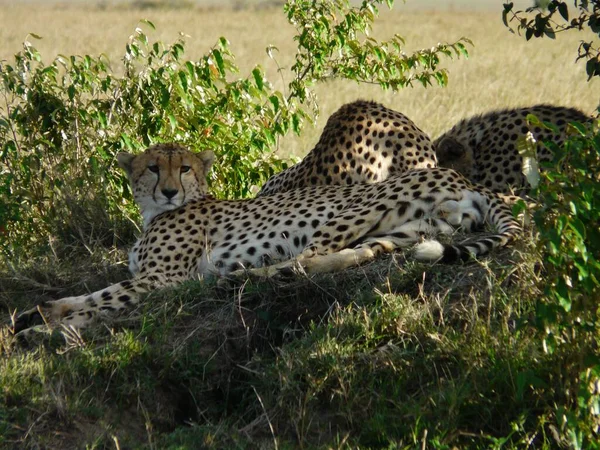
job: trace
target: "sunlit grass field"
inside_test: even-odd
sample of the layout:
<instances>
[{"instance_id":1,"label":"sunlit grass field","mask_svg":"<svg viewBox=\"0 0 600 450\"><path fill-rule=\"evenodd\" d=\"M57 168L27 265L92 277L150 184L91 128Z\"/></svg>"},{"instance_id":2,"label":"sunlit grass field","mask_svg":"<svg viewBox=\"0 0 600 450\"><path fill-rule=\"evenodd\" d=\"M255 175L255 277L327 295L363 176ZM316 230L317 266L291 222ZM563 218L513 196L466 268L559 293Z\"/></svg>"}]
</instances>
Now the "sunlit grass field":
<instances>
[{"instance_id":1,"label":"sunlit grass field","mask_svg":"<svg viewBox=\"0 0 600 450\"><path fill-rule=\"evenodd\" d=\"M530 228L516 245L481 260L453 266L419 264L399 253L339 274L218 285L196 281L149 295L130 316L104 319L87 331L39 335L21 343L5 328L10 312L42 301L96 290L127 278L127 250L89 243L48 245L48 252L17 267L9 257L0 275L0 449L79 448L104 449L406 448L435 449L482 448L506 449L531 448L550 449L565 445L559 435L555 404L571 386L562 376L557 357L544 352L532 326L527 326L543 287L543 271L534 233ZM434 138L464 117L498 108L547 103L575 107L592 114L600 101L600 81L586 82L585 64L574 62L579 41L590 36L572 33L530 42L510 33L501 21L502 1L473 2L478 11L430 7L451 2L411 0L405 9L400 1L392 12L382 9L372 34L383 40L397 33L407 40L407 52L465 36L473 41L469 59L443 60L449 71L449 87L417 86L399 92L383 91L378 87L338 81L315 86L321 113L314 126L307 126L301 136L289 135L277 143L280 157L302 157L315 144L328 116L345 103L360 98L376 100L407 115ZM292 77L288 69L294 57L293 29L279 8L208 8L176 1L177 8L135 8L140 2L92 5L82 1L62 4L0 2L0 60L10 60L29 38L47 63L58 54L106 54L114 62L123 55L126 41L141 19L153 21L157 30L144 29L151 39L173 43L181 32L187 35L187 59L199 58L223 35L229 40L244 78L259 63L275 86L283 90ZM266 46L277 46L276 62L267 57Z\"/></svg>"},{"instance_id":2,"label":"sunlit grass field","mask_svg":"<svg viewBox=\"0 0 600 450\"><path fill-rule=\"evenodd\" d=\"M406 10L400 1L392 12L383 8L372 33L376 38L386 39L397 33L406 38L407 51L430 47L440 42L452 42L464 35L473 41L469 60L447 60L442 62L450 71L449 86L445 88L416 86L399 92L383 91L377 86L359 85L348 82L333 82L315 87L322 114L312 130L307 130L302 137L290 136L279 143L281 156L301 156L313 147L328 116L344 103L359 98L373 99L404 113L434 138L464 117L498 108L548 103L577 107L590 114L600 102L600 87L598 79L586 84L585 64L574 62L579 41L589 37L583 33L568 33L558 36L556 42L546 38L528 42L522 37L510 33L501 20L502 1L498 1L495 9L489 6L484 11L470 12L466 10L437 11L417 7L418 2L408 2ZM36 4L32 5L3 5L0 9L0 59L10 59L30 33L42 36L42 40L30 39L48 62L58 54L107 54L113 61L123 56L126 40L142 19L148 19L156 25L156 32L146 30L152 39L173 42L180 32L188 35L188 58L199 58L223 35L229 40L243 77L247 75L255 64L260 64L264 68L273 84L282 90L291 79L288 68L293 61L295 46L292 38L294 30L279 8L238 10L194 7L171 9L138 9L119 4L102 8L82 5L59 6ZM265 50L268 45L275 45L280 50L276 54L277 62L283 69L279 75L275 62L268 57Z\"/></svg>"}]
</instances>

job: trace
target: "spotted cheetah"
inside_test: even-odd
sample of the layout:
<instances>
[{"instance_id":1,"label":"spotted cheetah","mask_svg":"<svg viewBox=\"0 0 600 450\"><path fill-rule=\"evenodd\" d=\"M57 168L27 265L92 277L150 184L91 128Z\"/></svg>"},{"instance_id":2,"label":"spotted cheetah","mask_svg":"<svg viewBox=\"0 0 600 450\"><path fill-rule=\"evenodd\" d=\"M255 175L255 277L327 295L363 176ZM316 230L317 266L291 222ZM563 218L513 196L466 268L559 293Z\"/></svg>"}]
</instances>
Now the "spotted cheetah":
<instances>
[{"instance_id":1,"label":"spotted cheetah","mask_svg":"<svg viewBox=\"0 0 600 450\"><path fill-rule=\"evenodd\" d=\"M566 129L569 122L577 121L583 123L588 122L591 118L577 109L543 104L529 107L499 110L461 120L448 131L437 138L434 142L438 160L440 166L454 169L473 182L480 184L496 192L510 193L513 189L520 194L528 185L526 179L522 172L522 159L517 148L517 140L531 131L536 141L552 141L559 145L564 142ZM552 123L562 131L558 136L550 130L537 126L529 127L526 118L530 114L534 114L542 121ZM552 161L552 154L543 144L538 150L539 161Z\"/></svg>"},{"instance_id":2,"label":"spotted cheetah","mask_svg":"<svg viewBox=\"0 0 600 450\"><path fill-rule=\"evenodd\" d=\"M313 185L320 185L364 183L373 183L381 181L391 176L401 174L411 169L432 168L437 166L436 156L429 136L420 129L405 115L372 101L359 100L344 105L330 116L315 148L310 151L301 162L271 177L259 191L258 196L263 196L296 188Z\"/></svg>"},{"instance_id":3,"label":"spotted cheetah","mask_svg":"<svg viewBox=\"0 0 600 450\"><path fill-rule=\"evenodd\" d=\"M130 269L134 277L90 294L52 301L21 314L14 324L14 331L18 332L40 322L85 328L99 312L119 313L139 302L141 295L155 289L178 284L196 276L226 275L240 269L257 268L259 275L270 275L299 266L309 273L335 271L370 260L382 253L409 246L420 241L423 233L438 232L451 233L454 225L469 229L486 221L497 228L497 234L460 245L445 245L433 240L421 242L415 249L415 257L420 260L449 262L483 254L512 240L521 230L508 208L492 191L473 185L453 170L439 168L414 170L403 175L391 177L379 183L347 186L311 186L259 198L243 200L222 200L200 196L172 209L166 198L175 199L178 194L157 192L157 186L174 190L175 184L185 189L189 165L191 172L193 157L179 144L152 146L139 156L122 153L118 155L118 163L127 172L137 201L149 222L130 253ZM204 154L200 174L209 171L213 158L210 152ZM261 272L260 266L272 264Z\"/></svg>"}]
</instances>

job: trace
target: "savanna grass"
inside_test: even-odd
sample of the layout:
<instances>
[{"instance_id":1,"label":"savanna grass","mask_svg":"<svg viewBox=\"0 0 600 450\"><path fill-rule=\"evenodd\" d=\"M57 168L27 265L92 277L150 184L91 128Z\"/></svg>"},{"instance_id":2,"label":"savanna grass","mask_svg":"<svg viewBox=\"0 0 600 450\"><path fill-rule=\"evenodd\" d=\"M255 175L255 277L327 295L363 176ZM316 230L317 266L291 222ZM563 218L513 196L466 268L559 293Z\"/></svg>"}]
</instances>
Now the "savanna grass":
<instances>
[{"instance_id":1,"label":"savanna grass","mask_svg":"<svg viewBox=\"0 0 600 450\"><path fill-rule=\"evenodd\" d=\"M336 442L354 447L411 446L425 441L434 448L460 444L487 447L502 435L513 445L535 436L549 399L539 397L529 385L545 358L532 358L538 344L518 321L532 313L536 292L526 287L535 285L535 259L507 249L494 261L456 267L442 266L427 268L396 255L337 275L264 282L252 280L215 285L191 281L179 287L150 295L130 317L105 320L83 333L66 333L66 342L57 334L33 337L25 351L11 336L4 336L0 384L6 394L2 413L6 446L33 446L48 442L57 433L74 445L111 446L115 439L123 446L165 445L190 445L199 438L208 449L248 445L252 442L284 446L327 447ZM74 423L85 423L86 433L76 437L68 433ZM32 427L26 437L20 430Z\"/></svg>"}]
</instances>

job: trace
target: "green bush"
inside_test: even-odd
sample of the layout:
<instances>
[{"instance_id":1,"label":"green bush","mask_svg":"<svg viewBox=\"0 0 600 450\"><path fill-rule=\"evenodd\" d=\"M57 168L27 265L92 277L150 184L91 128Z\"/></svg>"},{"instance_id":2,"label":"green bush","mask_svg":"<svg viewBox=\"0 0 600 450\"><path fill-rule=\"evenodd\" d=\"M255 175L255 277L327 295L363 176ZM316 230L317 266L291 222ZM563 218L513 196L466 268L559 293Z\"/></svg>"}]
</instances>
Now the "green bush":
<instances>
[{"instance_id":1,"label":"green bush","mask_svg":"<svg viewBox=\"0 0 600 450\"><path fill-rule=\"evenodd\" d=\"M552 428L555 440L571 448L599 448L600 418L600 177L600 140L599 121L591 124L572 123L572 133L563 147L551 142L543 143L553 151L554 161L540 165L546 172L530 174L532 180L540 179L540 184L533 191L539 202L533 216L539 233L539 245L543 259L543 296L537 302L535 323L541 335L541 344L552 369L544 372L546 397L556 399L553 414L556 423ZM503 22L512 30L523 31L526 39L547 37L554 40L560 32L587 29L600 37L600 0L575 0L570 7L564 1L552 0L547 2L536 2L536 6L522 11L513 11L514 2L504 3ZM594 42L585 40L580 43L576 60L585 60L588 80L600 75L600 50ZM537 125L556 130L551 124L541 123L535 118L531 118ZM547 8L542 12L538 6Z\"/></svg>"},{"instance_id":2,"label":"green bush","mask_svg":"<svg viewBox=\"0 0 600 450\"><path fill-rule=\"evenodd\" d=\"M213 148L218 153L220 170L210 181L215 194L224 196L247 195L252 184L258 184L285 165L275 160L263 158L263 154L274 141L274 134L284 134L290 125L298 127L304 114L292 107L280 108L280 92L271 92L260 68L255 68L250 78L228 81L227 74L238 71L224 38L199 61L184 61L185 42L182 38L170 46L150 42L139 27L127 45L121 68L116 69L103 57L59 57L48 66L43 63L39 54L29 43L25 43L24 50L15 56L15 65L2 65L3 86L6 103L0 125L2 144L1 162L4 168L0 182L3 207L0 211L0 221L7 224L5 235L13 239L49 232L64 237L79 234L73 228L84 222L106 229L112 227L106 222L98 224L98 218L104 210L110 222L121 216L135 217L134 210L122 201L128 195L127 180L115 163L115 154L122 149L138 151L157 141L182 141L194 148ZM72 225L67 218L75 214L77 219Z\"/></svg>"},{"instance_id":3,"label":"green bush","mask_svg":"<svg viewBox=\"0 0 600 450\"><path fill-rule=\"evenodd\" d=\"M217 155L217 163L209 181L214 195L221 197L245 197L250 195L252 186L261 184L274 173L287 166L270 153L278 138L292 130L299 134L303 122L318 112L311 86L320 81L337 78L380 84L384 88L396 89L419 82L427 86L433 80L444 86L447 79L446 71L438 66L441 56L466 55L465 39L407 55L402 52L403 41L400 35L385 43L368 37L368 33L382 3L392 6L392 0L364 0L360 6L351 7L349 1L314 1L297 0L286 3L284 11L297 32L298 51L289 75L290 83L285 93L274 89L258 65L246 77L235 77L239 69L224 37L198 61L186 60L184 35L171 45L151 41L142 29L137 27L126 46L123 59L116 63L103 56L59 56L48 65L30 42L25 42L23 50L15 55L14 62L0 64L2 99L0 111L0 246L6 254L18 248L27 254L50 240L81 245L99 242L111 245L120 240L130 243L137 219L125 177L117 168L114 155L120 150L139 151L155 142L173 141L182 142L194 150L213 149ZM266 51L273 57L276 49L270 46ZM144 21L146 27L155 28L151 22Z\"/></svg>"},{"instance_id":4,"label":"green bush","mask_svg":"<svg viewBox=\"0 0 600 450\"><path fill-rule=\"evenodd\" d=\"M542 334L544 351L554 363L552 372L547 374L549 390L557 400L555 411L557 426L562 438L571 448L599 448L598 435L600 428L600 358L598 349L600 341L600 134L597 122L592 125L573 124L573 133L562 148L551 142L545 143L554 152L554 161L546 164L536 193L539 197L539 205L533 216L539 232L541 249L544 257L544 296L538 300L536 311L536 324Z\"/></svg>"}]
</instances>

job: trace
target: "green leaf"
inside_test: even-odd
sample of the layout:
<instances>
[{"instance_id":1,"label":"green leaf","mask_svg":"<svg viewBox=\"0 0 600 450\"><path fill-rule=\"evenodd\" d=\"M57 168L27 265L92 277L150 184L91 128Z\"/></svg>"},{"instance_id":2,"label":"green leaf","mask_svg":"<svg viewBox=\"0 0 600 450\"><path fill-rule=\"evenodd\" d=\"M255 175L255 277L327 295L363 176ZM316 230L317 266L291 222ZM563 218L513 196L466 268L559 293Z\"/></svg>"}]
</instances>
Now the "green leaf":
<instances>
[{"instance_id":1,"label":"green leaf","mask_svg":"<svg viewBox=\"0 0 600 450\"><path fill-rule=\"evenodd\" d=\"M172 113L169 113L168 116L171 128L171 132L174 132L177 128L177 121L175 117Z\"/></svg>"},{"instance_id":2,"label":"green leaf","mask_svg":"<svg viewBox=\"0 0 600 450\"><path fill-rule=\"evenodd\" d=\"M275 112L277 113L280 109L280 107L279 98L276 96L278 95L271 95L269 98L269 100L272 104Z\"/></svg>"},{"instance_id":3,"label":"green leaf","mask_svg":"<svg viewBox=\"0 0 600 450\"><path fill-rule=\"evenodd\" d=\"M175 60L179 60L181 56L182 56L184 52L184 48L182 44L181 43L177 43L172 46L171 50L171 54L172 54Z\"/></svg>"},{"instance_id":4,"label":"green leaf","mask_svg":"<svg viewBox=\"0 0 600 450\"><path fill-rule=\"evenodd\" d=\"M268 144L273 146L276 142L274 137L271 131L270 130L265 128L263 131L263 133L265 137Z\"/></svg>"},{"instance_id":5,"label":"green leaf","mask_svg":"<svg viewBox=\"0 0 600 450\"><path fill-rule=\"evenodd\" d=\"M570 227L575 233L580 240L584 242L586 234L585 226L581 220L580 218L576 217L572 219L570 223Z\"/></svg>"},{"instance_id":6,"label":"green leaf","mask_svg":"<svg viewBox=\"0 0 600 450\"><path fill-rule=\"evenodd\" d=\"M560 305L565 312L570 312L572 304L570 298L569 294L569 290L565 281L563 278L560 278L557 283L555 294L558 300Z\"/></svg>"},{"instance_id":7,"label":"green leaf","mask_svg":"<svg viewBox=\"0 0 600 450\"><path fill-rule=\"evenodd\" d=\"M225 76L225 71L223 59L222 54L219 50L215 49L214 49L212 53L213 57L214 56L217 67L221 76Z\"/></svg>"},{"instance_id":8,"label":"green leaf","mask_svg":"<svg viewBox=\"0 0 600 450\"><path fill-rule=\"evenodd\" d=\"M554 335L552 334L548 334L544 340L544 349L546 353L550 354L554 354L555 350L556 352L557 344L556 339Z\"/></svg>"},{"instance_id":9,"label":"green leaf","mask_svg":"<svg viewBox=\"0 0 600 450\"><path fill-rule=\"evenodd\" d=\"M469 58L469 54L467 49L465 45L459 42L456 45L456 46L459 50L459 51L463 56L466 60L467 59Z\"/></svg>"},{"instance_id":10,"label":"green leaf","mask_svg":"<svg viewBox=\"0 0 600 450\"><path fill-rule=\"evenodd\" d=\"M507 10L505 5L505 8L502 13L502 18L503 24L507 27L509 26L508 23L507 17L510 10Z\"/></svg>"},{"instance_id":11,"label":"green leaf","mask_svg":"<svg viewBox=\"0 0 600 450\"><path fill-rule=\"evenodd\" d=\"M585 136L587 133L587 131L586 126L578 122L570 122L569 125L575 129L581 136Z\"/></svg>"},{"instance_id":12,"label":"green leaf","mask_svg":"<svg viewBox=\"0 0 600 450\"><path fill-rule=\"evenodd\" d=\"M301 122L301 120L297 113L294 113L292 116L292 128L294 132L294 133L299 135L301 130L300 128Z\"/></svg>"},{"instance_id":13,"label":"green leaf","mask_svg":"<svg viewBox=\"0 0 600 450\"><path fill-rule=\"evenodd\" d=\"M525 36L527 41L528 41L533 37L534 31L532 28L528 28L526 31Z\"/></svg>"},{"instance_id":14,"label":"green leaf","mask_svg":"<svg viewBox=\"0 0 600 450\"><path fill-rule=\"evenodd\" d=\"M592 77L596 75L596 63L593 59L589 59L586 63L586 72L588 76L588 80L592 78Z\"/></svg>"},{"instance_id":15,"label":"green leaf","mask_svg":"<svg viewBox=\"0 0 600 450\"><path fill-rule=\"evenodd\" d=\"M590 274L587 267L585 263L582 263L578 261L574 261L574 266L578 269L579 275L579 279L582 280L589 278Z\"/></svg>"},{"instance_id":16,"label":"green leaf","mask_svg":"<svg viewBox=\"0 0 600 450\"><path fill-rule=\"evenodd\" d=\"M259 67L255 67L252 71L252 74L254 78L255 83L258 89L262 91L264 87L262 73Z\"/></svg>"},{"instance_id":17,"label":"green leaf","mask_svg":"<svg viewBox=\"0 0 600 450\"><path fill-rule=\"evenodd\" d=\"M569 17L568 8L565 2L560 2L558 5L558 11L565 21L569 21Z\"/></svg>"},{"instance_id":18,"label":"green leaf","mask_svg":"<svg viewBox=\"0 0 600 450\"><path fill-rule=\"evenodd\" d=\"M121 141L123 145L124 148L131 150L133 149L133 146L129 137L127 134L122 133L121 136Z\"/></svg>"},{"instance_id":19,"label":"green leaf","mask_svg":"<svg viewBox=\"0 0 600 450\"><path fill-rule=\"evenodd\" d=\"M139 22L147 24L148 26L154 30L156 30L154 23L147 19L143 19Z\"/></svg>"}]
</instances>

